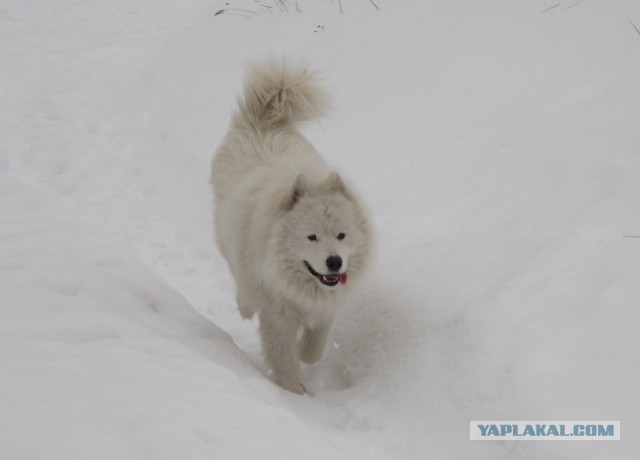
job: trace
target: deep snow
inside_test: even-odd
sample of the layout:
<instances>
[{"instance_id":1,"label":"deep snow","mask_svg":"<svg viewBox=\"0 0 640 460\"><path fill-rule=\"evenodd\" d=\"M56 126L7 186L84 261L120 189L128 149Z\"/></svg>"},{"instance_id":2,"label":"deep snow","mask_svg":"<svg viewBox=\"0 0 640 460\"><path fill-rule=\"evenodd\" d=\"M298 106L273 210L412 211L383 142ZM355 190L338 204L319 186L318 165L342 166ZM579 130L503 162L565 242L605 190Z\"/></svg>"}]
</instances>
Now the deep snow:
<instances>
[{"instance_id":1,"label":"deep snow","mask_svg":"<svg viewBox=\"0 0 640 460\"><path fill-rule=\"evenodd\" d=\"M379 11L367 0L275 2L262 1L94 1L51 0L38 2L5 2L0 5L0 337L0 458L278 458L485 458L632 459L640 449L639 357L640 293L640 34L640 4L636 1L376 1ZM303 371L314 398L286 394L267 380L254 323L242 321L235 308L233 282L212 241L211 194L207 184L211 155L226 130L247 62L271 53L305 59L322 72L336 109L333 115L304 131L317 148L362 190L374 217L379 245L376 268L338 317L323 361ZM621 420L621 442L469 442L468 422L476 420Z\"/></svg>"}]
</instances>

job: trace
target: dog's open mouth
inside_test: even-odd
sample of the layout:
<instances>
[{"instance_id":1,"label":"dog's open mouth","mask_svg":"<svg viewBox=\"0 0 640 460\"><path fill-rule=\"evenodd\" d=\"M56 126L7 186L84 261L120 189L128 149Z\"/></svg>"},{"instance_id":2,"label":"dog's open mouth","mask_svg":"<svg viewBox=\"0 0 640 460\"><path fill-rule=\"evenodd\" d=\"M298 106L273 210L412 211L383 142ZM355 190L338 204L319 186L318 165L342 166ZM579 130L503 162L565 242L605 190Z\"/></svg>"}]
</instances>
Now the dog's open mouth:
<instances>
[{"instance_id":1,"label":"dog's open mouth","mask_svg":"<svg viewBox=\"0 0 640 460\"><path fill-rule=\"evenodd\" d=\"M304 261L305 264L310 273L314 276L324 285L332 287L338 284L346 284L348 276L346 272L342 273L330 274L321 274L315 271L310 264L306 261Z\"/></svg>"}]
</instances>

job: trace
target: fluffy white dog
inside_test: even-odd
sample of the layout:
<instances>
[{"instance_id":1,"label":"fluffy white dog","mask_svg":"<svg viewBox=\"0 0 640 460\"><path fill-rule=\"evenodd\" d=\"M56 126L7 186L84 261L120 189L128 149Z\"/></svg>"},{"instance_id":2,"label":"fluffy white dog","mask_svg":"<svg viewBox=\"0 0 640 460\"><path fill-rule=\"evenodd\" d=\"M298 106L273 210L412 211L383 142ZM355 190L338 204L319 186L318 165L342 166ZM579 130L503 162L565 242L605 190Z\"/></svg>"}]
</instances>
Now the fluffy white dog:
<instances>
[{"instance_id":1,"label":"fluffy white dog","mask_svg":"<svg viewBox=\"0 0 640 460\"><path fill-rule=\"evenodd\" d=\"M218 246L229 265L237 286L237 302L241 315L248 319L258 312L263 351L276 383L288 390L301 394L307 392L300 378L299 360L313 364L321 358L332 320L349 287L362 273L371 258L372 233L365 211L353 191L336 172L332 171L312 146L297 130L298 125L323 115L328 107L328 94L314 82L314 75L304 69L292 70L286 62L272 59L249 70L237 112L233 115L229 130L214 159L211 180L215 198L215 226Z\"/></svg>"}]
</instances>

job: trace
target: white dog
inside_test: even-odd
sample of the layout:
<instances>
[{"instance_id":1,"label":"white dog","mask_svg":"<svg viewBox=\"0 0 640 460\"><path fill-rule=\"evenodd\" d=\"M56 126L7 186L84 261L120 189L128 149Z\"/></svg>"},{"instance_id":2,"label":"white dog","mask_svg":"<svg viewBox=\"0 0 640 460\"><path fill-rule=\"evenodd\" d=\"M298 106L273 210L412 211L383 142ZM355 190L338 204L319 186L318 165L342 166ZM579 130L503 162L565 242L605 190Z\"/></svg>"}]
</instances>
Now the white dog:
<instances>
[{"instance_id":1,"label":"white dog","mask_svg":"<svg viewBox=\"0 0 640 460\"><path fill-rule=\"evenodd\" d=\"M266 361L278 385L299 395L307 392L300 378L299 360L312 364L321 358L329 329L335 313L349 287L362 273L370 258L372 242L372 233L365 211L354 194L337 173L332 171L312 146L297 130L298 125L321 116L328 107L328 96L314 81L314 76L305 70L291 70L285 62L272 59L251 69L244 85L244 96L239 102L239 109L233 116L229 130L214 159L211 180L215 198L215 222L217 243L236 281L238 309L244 318L251 318L256 311L259 315L261 340Z\"/></svg>"}]
</instances>

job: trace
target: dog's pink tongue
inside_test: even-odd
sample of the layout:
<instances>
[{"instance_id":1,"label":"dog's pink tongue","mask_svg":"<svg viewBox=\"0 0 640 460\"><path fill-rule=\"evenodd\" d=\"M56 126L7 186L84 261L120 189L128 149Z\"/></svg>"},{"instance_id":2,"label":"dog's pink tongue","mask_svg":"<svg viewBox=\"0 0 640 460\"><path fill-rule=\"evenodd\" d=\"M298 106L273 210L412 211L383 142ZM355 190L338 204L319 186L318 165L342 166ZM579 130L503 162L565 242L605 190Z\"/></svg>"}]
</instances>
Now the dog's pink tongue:
<instances>
[{"instance_id":1,"label":"dog's pink tongue","mask_svg":"<svg viewBox=\"0 0 640 460\"><path fill-rule=\"evenodd\" d=\"M348 276L346 272L339 275L339 281L341 284L345 284L347 281Z\"/></svg>"}]
</instances>

